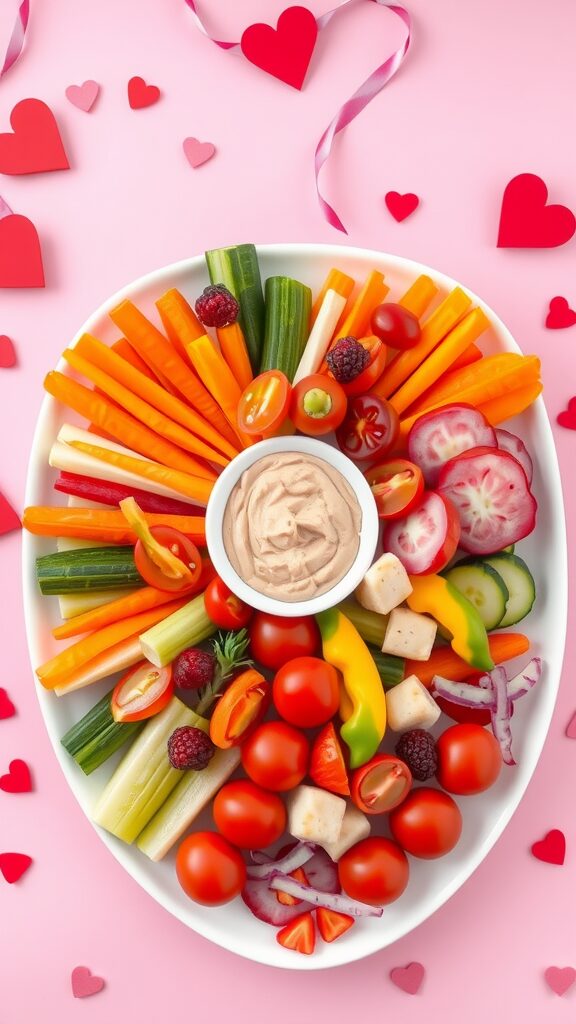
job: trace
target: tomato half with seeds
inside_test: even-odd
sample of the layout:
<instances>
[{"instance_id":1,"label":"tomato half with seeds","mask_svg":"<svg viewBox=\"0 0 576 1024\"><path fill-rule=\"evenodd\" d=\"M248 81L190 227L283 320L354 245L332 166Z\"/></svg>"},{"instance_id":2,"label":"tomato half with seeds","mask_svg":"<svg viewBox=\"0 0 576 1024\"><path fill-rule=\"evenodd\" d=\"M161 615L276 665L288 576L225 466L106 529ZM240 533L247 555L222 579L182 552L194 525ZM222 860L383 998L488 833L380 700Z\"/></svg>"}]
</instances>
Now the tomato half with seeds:
<instances>
[{"instance_id":1,"label":"tomato half with seeds","mask_svg":"<svg viewBox=\"0 0 576 1024\"><path fill-rule=\"evenodd\" d=\"M215 577L206 588L204 599L206 611L209 617L215 625L222 629L233 630L245 627L253 616L253 609L234 594L227 586L220 577Z\"/></svg>"},{"instance_id":2,"label":"tomato half with seeds","mask_svg":"<svg viewBox=\"0 0 576 1024\"><path fill-rule=\"evenodd\" d=\"M113 718L117 722L134 722L150 718L165 708L173 695L174 689L171 664L159 669L148 661L143 661L122 677L114 689L110 705Z\"/></svg>"},{"instance_id":3,"label":"tomato half with seeds","mask_svg":"<svg viewBox=\"0 0 576 1024\"><path fill-rule=\"evenodd\" d=\"M424 490L424 479L420 467L414 463L402 458L397 458L376 465L365 472L365 476L370 486L375 499L379 518L391 520L407 514L418 505Z\"/></svg>"},{"instance_id":4,"label":"tomato half with seeds","mask_svg":"<svg viewBox=\"0 0 576 1024\"><path fill-rule=\"evenodd\" d=\"M407 765L394 755L378 754L354 772L351 782L351 799L362 812L372 815L386 813L399 805L406 797L412 785L412 775Z\"/></svg>"},{"instance_id":5,"label":"tomato half with seeds","mask_svg":"<svg viewBox=\"0 0 576 1024\"><path fill-rule=\"evenodd\" d=\"M389 402L371 394L363 394L349 400L347 415L336 433L337 442L342 451L354 461L375 461L392 449L398 436L399 426L399 418L397 412Z\"/></svg>"},{"instance_id":6,"label":"tomato half with seeds","mask_svg":"<svg viewBox=\"0 0 576 1024\"><path fill-rule=\"evenodd\" d=\"M278 370L269 370L256 377L245 389L239 401L237 413L238 427L245 433L251 435L270 436L277 432L288 415L292 387L285 374Z\"/></svg>"},{"instance_id":7,"label":"tomato half with seeds","mask_svg":"<svg viewBox=\"0 0 576 1024\"><path fill-rule=\"evenodd\" d=\"M171 527L158 525L150 527L150 532L154 540L167 549L182 562L189 572L185 577L167 575L160 566L155 563L141 540L137 540L134 550L134 559L137 570L145 581L151 586L163 591L179 593L185 593L194 588L200 576L202 568L202 560L199 550L192 540L179 531Z\"/></svg>"},{"instance_id":8,"label":"tomato half with seeds","mask_svg":"<svg viewBox=\"0 0 576 1024\"><path fill-rule=\"evenodd\" d=\"M216 704L210 722L210 737L215 746L225 749L238 745L243 742L259 724L263 718L271 702L271 688L260 672L249 668L234 680Z\"/></svg>"},{"instance_id":9,"label":"tomato half with seeds","mask_svg":"<svg viewBox=\"0 0 576 1024\"><path fill-rule=\"evenodd\" d=\"M342 796L350 796L350 789L342 747L333 724L331 721L319 732L312 747L309 770L310 777L316 786Z\"/></svg>"},{"instance_id":10,"label":"tomato half with seeds","mask_svg":"<svg viewBox=\"0 0 576 1024\"><path fill-rule=\"evenodd\" d=\"M338 428L346 415L347 399L342 385L328 375L317 373L304 378L293 388L290 406L290 417L296 429L310 436L322 436Z\"/></svg>"}]
</instances>

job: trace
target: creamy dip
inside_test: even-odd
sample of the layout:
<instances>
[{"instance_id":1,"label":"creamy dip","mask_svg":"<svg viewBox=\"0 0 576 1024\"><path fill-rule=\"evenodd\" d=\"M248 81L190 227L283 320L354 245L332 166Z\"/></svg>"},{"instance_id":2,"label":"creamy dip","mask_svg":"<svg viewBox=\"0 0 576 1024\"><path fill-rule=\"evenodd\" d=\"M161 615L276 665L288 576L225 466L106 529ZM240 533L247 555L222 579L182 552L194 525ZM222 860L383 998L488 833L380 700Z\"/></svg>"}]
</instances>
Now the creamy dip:
<instances>
[{"instance_id":1,"label":"creamy dip","mask_svg":"<svg viewBox=\"0 0 576 1024\"><path fill-rule=\"evenodd\" d=\"M305 600L321 595L337 584L351 568L359 548L362 511L354 491L340 472L323 460L297 452L283 452L261 458L244 472L230 494L223 517L223 541L228 558L239 576L252 588L272 598L289 602Z\"/></svg>"}]
</instances>

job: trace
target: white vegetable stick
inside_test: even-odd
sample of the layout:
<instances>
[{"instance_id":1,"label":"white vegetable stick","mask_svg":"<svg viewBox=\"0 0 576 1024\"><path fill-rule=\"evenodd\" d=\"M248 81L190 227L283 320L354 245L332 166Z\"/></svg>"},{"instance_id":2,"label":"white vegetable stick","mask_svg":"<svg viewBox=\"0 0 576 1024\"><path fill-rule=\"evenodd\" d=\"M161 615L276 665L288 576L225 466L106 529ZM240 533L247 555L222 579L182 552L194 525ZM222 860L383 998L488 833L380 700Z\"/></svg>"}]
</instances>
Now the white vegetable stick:
<instances>
[{"instance_id":1,"label":"white vegetable stick","mask_svg":"<svg viewBox=\"0 0 576 1024\"><path fill-rule=\"evenodd\" d=\"M113 451L135 458L145 461L149 461L145 456L113 441L90 432L71 424L63 424L57 436L57 440L67 444L69 444L74 441L78 441L93 445Z\"/></svg>"},{"instance_id":2,"label":"white vegetable stick","mask_svg":"<svg viewBox=\"0 0 576 1024\"><path fill-rule=\"evenodd\" d=\"M71 593L58 596L61 618L66 621L86 612L92 610L119 598L134 593L138 588L125 588L116 590L100 591L91 591Z\"/></svg>"},{"instance_id":3,"label":"white vegetable stick","mask_svg":"<svg viewBox=\"0 0 576 1024\"><path fill-rule=\"evenodd\" d=\"M111 506L74 495L68 495L68 499L67 503L69 508L87 508L106 509L110 510Z\"/></svg>"},{"instance_id":4,"label":"white vegetable stick","mask_svg":"<svg viewBox=\"0 0 576 1024\"><path fill-rule=\"evenodd\" d=\"M59 537L56 542L57 550L58 552L82 549L88 549L102 547L109 547L110 545L103 542L98 542L79 538Z\"/></svg>"},{"instance_id":5,"label":"white vegetable stick","mask_svg":"<svg viewBox=\"0 0 576 1024\"><path fill-rule=\"evenodd\" d=\"M126 645L120 657L114 647L110 648L106 658L98 661L98 668L93 668L89 662L76 674L72 682L56 687L53 692L58 696L62 696L91 684L117 672L122 671L142 660L142 653L138 636L134 636L132 643Z\"/></svg>"},{"instance_id":6,"label":"white vegetable stick","mask_svg":"<svg viewBox=\"0 0 576 1024\"><path fill-rule=\"evenodd\" d=\"M294 385L307 376L318 371L329 345L342 312L346 304L346 299L333 289L328 289L326 293L308 339L293 381Z\"/></svg>"},{"instance_id":7,"label":"white vegetable stick","mask_svg":"<svg viewBox=\"0 0 576 1024\"><path fill-rule=\"evenodd\" d=\"M123 485L145 490L165 497L176 498L182 501L188 501L187 497L173 489L132 472L110 464L102 462L98 459L60 441L55 441L49 454L49 465L59 470ZM101 444L101 439L90 434L90 443L99 447L110 447L112 443Z\"/></svg>"}]
</instances>

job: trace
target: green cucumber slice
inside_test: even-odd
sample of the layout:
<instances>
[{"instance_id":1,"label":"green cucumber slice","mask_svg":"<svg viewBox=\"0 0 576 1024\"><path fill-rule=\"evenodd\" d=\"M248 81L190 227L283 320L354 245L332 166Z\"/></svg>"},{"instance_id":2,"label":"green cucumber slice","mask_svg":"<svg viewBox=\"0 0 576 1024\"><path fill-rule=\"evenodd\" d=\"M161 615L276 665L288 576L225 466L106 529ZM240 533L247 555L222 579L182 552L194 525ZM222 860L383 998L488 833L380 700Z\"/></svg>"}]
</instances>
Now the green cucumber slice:
<instances>
[{"instance_id":1,"label":"green cucumber slice","mask_svg":"<svg viewBox=\"0 0 576 1024\"><path fill-rule=\"evenodd\" d=\"M498 624L501 627L511 626L522 620L531 610L536 598L536 589L534 579L527 565L519 556L509 553L502 552L486 557L485 562L498 572L503 580L509 592L509 597L504 615Z\"/></svg>"},{"instance_id":2,"label":"green cucumber slice","mask_svg":"<svg viewBox=\"0 0 576 1024\"><path fill-rule=\"evenodd\" d=\"M268 278L265 285L266 316L265 321L265 334L260 373L275 369L284 373L290 382L293 380L308 338L311 306L311 289L292 278L278 276Z\"/></svg>"},{"instance_id":3,"label":"green cucumber slice","mask_svg":"<svg viewBox=\"0 0 576 1024\"><path fill-rule=\"evenodd\" d=\"M490 630L499 625L506 612L509 594L505 582L496 569L482 560L466 564L460 563L444 574L446 579L472 603L479 613L486 630Z\"/></svg>"},{"instance_id":4,"label":"green cucumber slice","mask_svg":"<svg viewBox=\"0 0 576 1024\"><path fill-rule=\"evenodd\" d=\"M245 338L252 368L256 374L259 368L261 354L264 338L264 300L257 253L254 244L243 244L234 246L207 251L205 257L210 278L212 284L224 284L239 302L239 323Z\"/></svg>"}]
</instances>

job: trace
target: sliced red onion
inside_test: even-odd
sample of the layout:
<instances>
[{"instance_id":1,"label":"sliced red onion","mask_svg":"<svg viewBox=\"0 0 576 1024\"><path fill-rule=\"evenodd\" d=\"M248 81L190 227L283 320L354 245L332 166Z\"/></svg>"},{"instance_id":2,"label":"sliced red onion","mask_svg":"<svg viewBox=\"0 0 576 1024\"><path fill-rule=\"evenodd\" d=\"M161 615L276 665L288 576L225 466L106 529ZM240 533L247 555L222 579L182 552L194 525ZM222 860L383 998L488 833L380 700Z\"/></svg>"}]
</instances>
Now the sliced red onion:
<instances>
[{"instance_id":1,"label":"sliced red onion","mask_svg":"<svg viewBox=\"0 0 576 1024\"><path fill-rule=\"evenodd\" d=\"M493 697L490 691L468 683L452 681L439 676L434 676L432 683L432 696L439 696L460 705L474 708L491 706L493 702Z\"/></svg>"},{"instance_id":2,"label":"sliced red onion","mask_svg":"<svg viewBox=\"0 0 576 1024\"><path fill-rule=\"evenodd\" d=\"M516 764L511 751L512 737L510 723L510 709L511 703L508 697L507 688L508 681L505 669L501 666L496 666L489 675L481 678L479 682L480 687L491 685L494 701L491 710L491 723L493 732L500 746L504 763L511 766Z\"/></svg>"},{"instance_id":3,"label":"sliced red onion","mask_svg":"<svg viewBox=\"0 0 576 1024\"><path fill-rule=\"evenodd\" d=\"M247 868L247 876L252 879L268 879L279 872L288 875L311 860L316 851L316 845L311 843L298 843L292 850L281 859L276 861L272 860L265 863L249 865Z\"/></svg>"},{"instance_id":4,"label":"sliced red onion","mask_svg":"<svg viewBox=\"0 0 576 1024\"><path fill-rule=\"evenodd\" d=\"M382 907L375 907L355 901L344 895L323 892L312 887L298 882L289 876L275 870L270 881L270 889L281 891L315 906L324 908L356 917L381 917L383 913Z\"/></svg>"},{"instance_id":5,"label":"sliced red onion","mask_svg":"<svg viewBox=\"0 0 576 1024\"><path fill-rule=\"evenodd\" d=\"M268 879L252 879L248 878L241 894L244 903L255 917L264 922L276 927L283 927L300 914L313 909L312 904L301 902L290 905L281 902L278 898L278 893L270 888Z\"/></svg>"},{"instance_id":6,"label":"sliced red onion","mask_svg":"<svg viewBox=\"0 0 576 1024\"><path fill-rule=\"evenodd\" d=\"M274 858L264 852L260 850L250 850L250 858L253 864L262 865L267 864L273 862Z\"/></svg>"},{"instance_id":7,"label":"sliced red onion","mask_svg":"<svg viewBox=\"0 0 576 1024\"><path fill-rule=\"evenodd\" d=\"M525 695L539 680L542 672L542 659L539 657L534 657L523 670L511 679L507 685L508 700L514 701Z\"/></svg>"}]
</instances>

